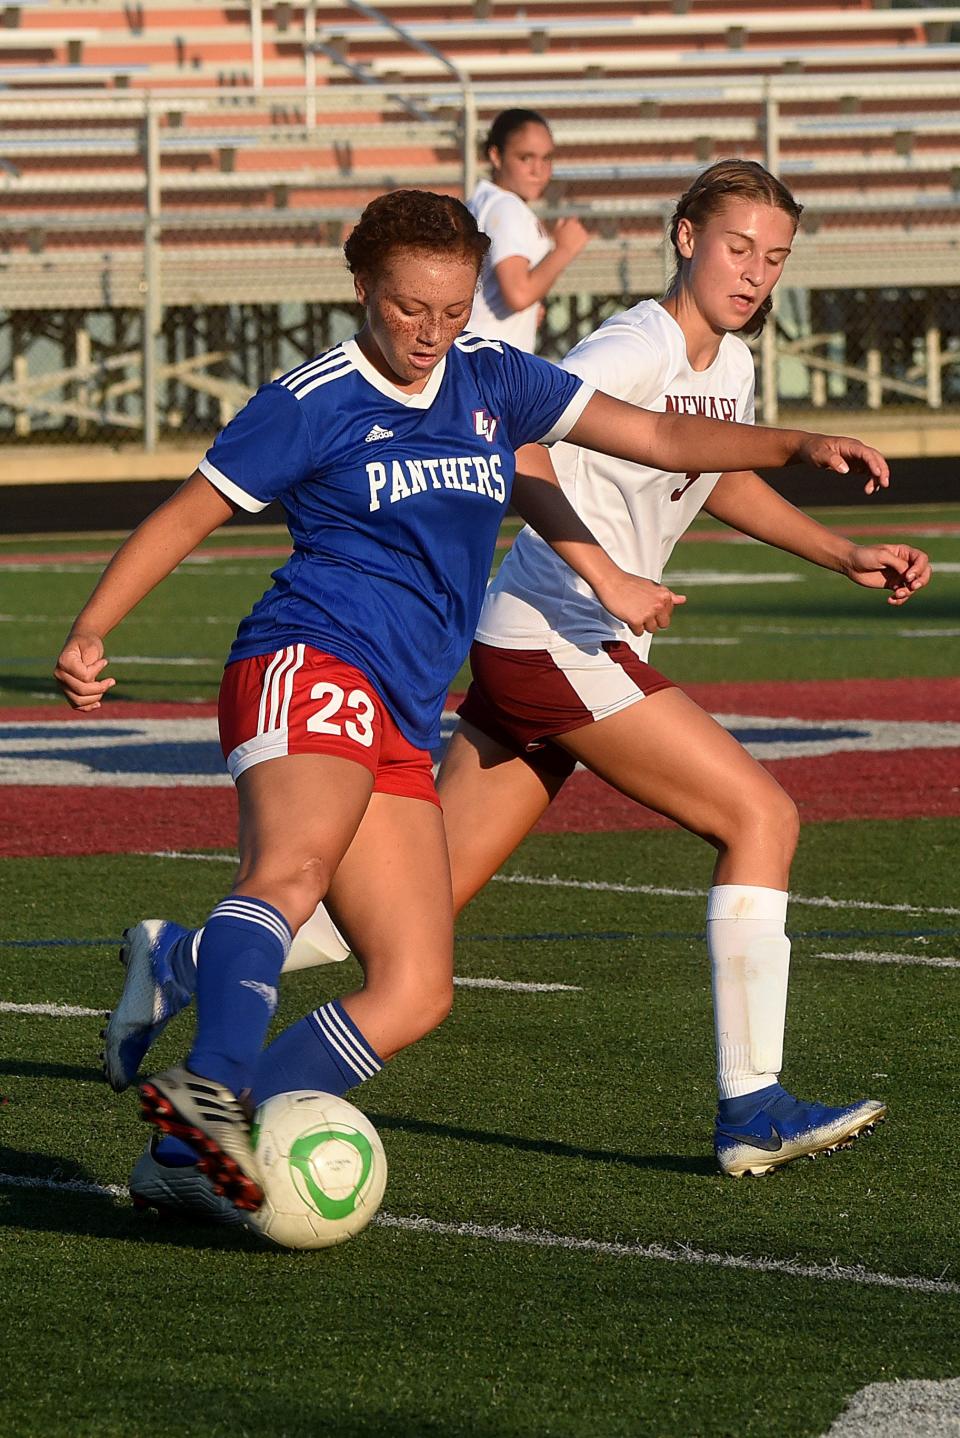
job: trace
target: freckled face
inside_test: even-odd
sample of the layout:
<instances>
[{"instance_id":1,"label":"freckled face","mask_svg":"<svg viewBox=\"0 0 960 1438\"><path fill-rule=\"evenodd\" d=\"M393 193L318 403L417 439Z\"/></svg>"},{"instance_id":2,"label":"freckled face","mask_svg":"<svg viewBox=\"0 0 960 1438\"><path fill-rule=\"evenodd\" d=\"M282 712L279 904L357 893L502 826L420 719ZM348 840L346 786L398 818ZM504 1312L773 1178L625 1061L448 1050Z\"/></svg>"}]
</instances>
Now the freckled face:
<instances>
[{"instance_id":1,"label":"freckled face","mask_svg":"<svg viewBox=\"0 0 960 1438\"><path fill-rule=\"evenodd\" d=\"M795 231L793 218L777 207L734 198L697 229L684 219L678 227L677 242L681 254L686 261L684 284L703 316L716 332L739 331L776 286L791 249Z\"/></svg>"},{"instance_id":2,"label":"freckled face","mask_svg":"<svg viewBox=\"0 0 960 1438\"><path fill-rule=\"evenodd\" d=\"M424 389L434 368L466 326L473 304L478 272L471 258L426 251L410 250L395 252L376 278L355 275L355 291L366 312L366 320L357 340L369 361L394 384L415 393Z\"/></svg>"}]
</instances>

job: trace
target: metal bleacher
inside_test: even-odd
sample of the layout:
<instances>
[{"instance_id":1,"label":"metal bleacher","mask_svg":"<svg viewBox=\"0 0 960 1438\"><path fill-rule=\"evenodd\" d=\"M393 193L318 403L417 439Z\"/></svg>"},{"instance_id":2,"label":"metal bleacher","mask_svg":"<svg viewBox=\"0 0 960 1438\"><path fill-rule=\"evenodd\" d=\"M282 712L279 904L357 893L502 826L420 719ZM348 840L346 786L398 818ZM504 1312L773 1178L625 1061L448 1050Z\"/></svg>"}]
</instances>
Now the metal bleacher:
<instances>
[{"instance_id":1,"label":"metal bleacher","mask_svg":"<svg viewBox=\"0 0 960 1438\"><path fill-rule=\"evenodd\" d=\"M793 329L784 313L778 350L807 376L811 404L827 403L853 373L866 375L865 404L915 401L940 408L960 347L957 322L931 319L929 292L954 293L960 279L960 6L889 8L858 0L726 5L719 0L566 0L384 0L376 12L360 1L132 0L63 0L56 6L23 1L0 8L0 419L8 413L21 440L59 420L86 436L99 425L156 443L159 431L190 421L191 406L210 402L222 418L249 388L252 369L229 357L252 313L277 363L291 344L316 345L353 298L339 245L366 200L388 188L406 184L462 193L479 171L479 139L496 111L523 102L549 117L558 152L544 218L579 213L595 237L555 288L550 318L565 339L623 297L660 291L668 271L663 222L676 195L703 164L728 153L759 159L782 176L806 206L805 225L790 266L790 285L805 295ZM921 358L887 374L868 335L857 351L841 346L826 291L900 289L922 287ZM777 355L768 336L762 358L765 415L774 415ZM59 369L36 373L39 338L62 349ZM153 389L169 397L150 415Z\"/></svg>"}]
</instances>

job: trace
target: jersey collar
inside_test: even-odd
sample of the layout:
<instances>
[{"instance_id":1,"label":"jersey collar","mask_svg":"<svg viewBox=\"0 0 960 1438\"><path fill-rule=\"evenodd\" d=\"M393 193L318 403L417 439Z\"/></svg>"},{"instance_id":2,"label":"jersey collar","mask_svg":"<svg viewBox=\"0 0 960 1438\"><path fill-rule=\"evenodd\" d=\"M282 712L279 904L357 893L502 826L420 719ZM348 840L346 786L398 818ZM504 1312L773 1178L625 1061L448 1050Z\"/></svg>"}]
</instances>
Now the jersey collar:
<instances>
[{"instance_id":1,"label":"jersey collar","mask_svg":"<svg viewBox=\"0 0 960 1438\"><path fill-rule=\"evenodd\" d=\"M344 342L342 346L344 352L364 379L384 396L411 409L430 409L440 387L446 367L446 354L432 371L426 387L422 391L414 393L407 392L394 385L373 366L365 356L354 338Z\"/></svg>"}]
</instances>

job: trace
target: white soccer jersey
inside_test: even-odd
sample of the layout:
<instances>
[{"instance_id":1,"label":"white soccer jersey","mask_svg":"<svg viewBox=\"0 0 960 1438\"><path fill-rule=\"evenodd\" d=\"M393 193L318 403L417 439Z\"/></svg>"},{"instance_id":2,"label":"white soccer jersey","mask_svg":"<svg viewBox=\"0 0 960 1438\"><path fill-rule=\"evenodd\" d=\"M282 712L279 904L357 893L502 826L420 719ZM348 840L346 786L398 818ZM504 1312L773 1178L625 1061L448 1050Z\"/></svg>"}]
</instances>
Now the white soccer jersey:
<instances>
[{"instance_id":1,"label":"white soccer jersey","mask_svg":"<svg viewBox=\"0 0 960 1438\"><path fill-rule=\"evenodd\" d=\"M507 258L520 255L534 267L550 252L552 245L536 215L520 197L486 180L481 180L467 203L481 231L490 237L491 245L483 267L468 329L472 333L503 340L532 353L535 347L539 301L520 311L513 311L505 303L495 272L495 266Z\"/></svg>"},{"instance_id":2,"label":"white soccer jersey","mask_svg":"<svg viewBox=\"0 0 960 1438\"><path fill-rule=\"evenodd\" d=\"M587 380L596 389L654 411L672 411L746 423L753 423L754 364L744 341L731 334L724 335L715 361L702 372L689 366L682 329L657 301L647 300L611 318L569 352L562 366ZM565 496L602 545L625 571L659 581L676 542L703 506L720 473L669 473L561 443L550 451ZM588 646L613 640L626 641L642 659L649 651L651 635L635 636L600 604L594 593L529 527L523 529L488 590L476 636L483 643L509 649L550 649L566 643Z\"/></svg>"}]
</instances>

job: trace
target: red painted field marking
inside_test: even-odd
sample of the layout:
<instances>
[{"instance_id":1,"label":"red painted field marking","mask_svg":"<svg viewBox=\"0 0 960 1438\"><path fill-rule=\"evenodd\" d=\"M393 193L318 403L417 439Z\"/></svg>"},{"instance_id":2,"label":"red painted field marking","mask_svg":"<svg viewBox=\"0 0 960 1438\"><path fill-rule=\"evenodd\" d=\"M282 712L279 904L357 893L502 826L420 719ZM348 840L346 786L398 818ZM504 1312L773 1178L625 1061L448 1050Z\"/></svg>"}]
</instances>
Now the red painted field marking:
<instances>
[{"instance_id":1,"label":"red painted field marking","mask_svg":"<svg viewBox=\"0 0 960 1438\"><path fill-rule=\"evenodd\" d=\"M236 799L231 787L79 787L13 784L0 789L5 822L0 829L0 854L8 856L76 855L178 849L234 849L236 838ZM797 802L804 822L960 816L960 747L836 753L768 761L767 766ZM960 678L692 685L688 692L710 712L853 724L869 720L960 722ZM591 775L579 773L571 778L539 827L540 832L630 831L667 827L669 822L619 795ZM210 718L216 713L213 704L126 704L114 701L88 717L53 706L35 705L0 711L1 722L82 725L100 720Z\"/></svg>"}]
</instances>

